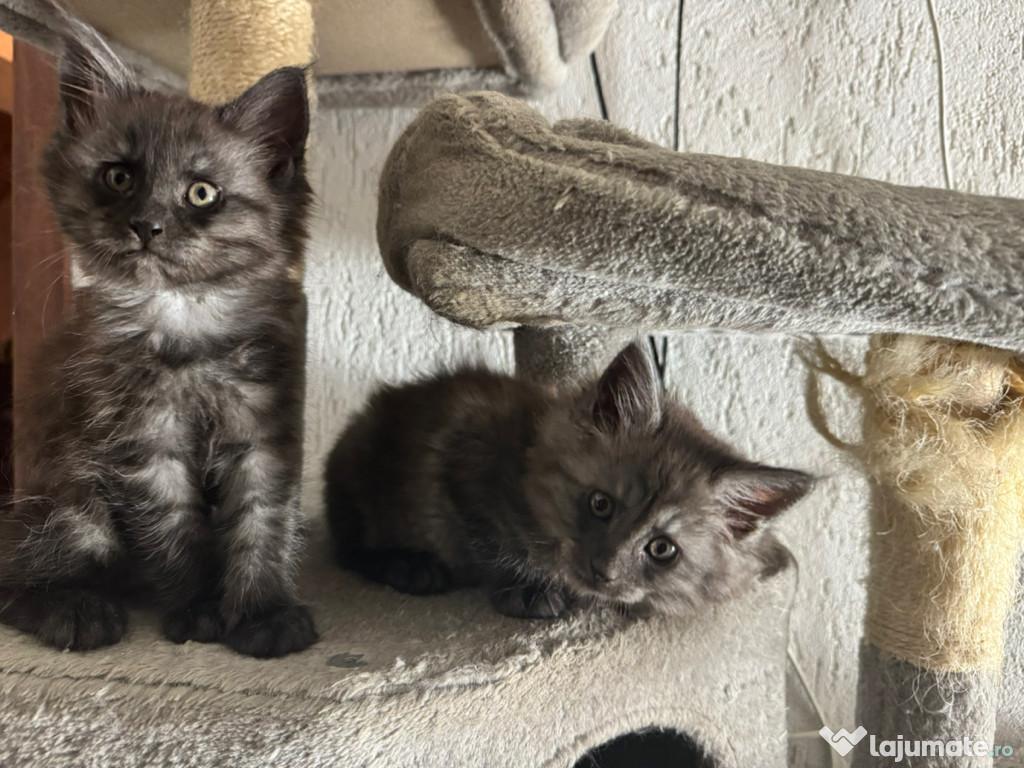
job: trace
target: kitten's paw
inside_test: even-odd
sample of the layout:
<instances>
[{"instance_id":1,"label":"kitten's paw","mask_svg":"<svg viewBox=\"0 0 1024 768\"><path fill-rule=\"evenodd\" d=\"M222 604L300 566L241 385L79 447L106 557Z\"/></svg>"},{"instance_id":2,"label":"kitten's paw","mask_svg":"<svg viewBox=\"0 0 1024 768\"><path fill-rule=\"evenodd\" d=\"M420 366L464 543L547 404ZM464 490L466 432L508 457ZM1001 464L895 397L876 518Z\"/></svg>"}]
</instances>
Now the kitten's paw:
<instances>
[{"instance_id":1,"label":"kitten's paw","mask_svg":"<svg viewBox=\"0 0 1024 768\"><path fill-rule=\"evenodd\" d=\"M204 643L217 642L221 640L224 634L224 626L217 600L201 600L182 608L174 610L166 614L163 619L163 632L168 639L179 644L190 640Z\"/></svg>"},{"instance_id":2,"label":"kitten's paw","mask_svg":"<svg viewBox=\"0 0 1024 768\"><path fill-rule=\"evenodd\" d=\"M570 607L571 599L564 589L556 585L539 585L528 583L521 583L497 588L491 592L491 602L500 613L517 618L555 618L560 616Z\"/></svg>"},{"instance_id":3,"label":"kitten's paw","mask_svg":"<svg viewBox=\"0 0 1024 768\"><path fill-rule=\"evenodd\" d=\"M125 610L121 604L98 593L84 589L65 589L53 592L39 592L40 602L40 620L36 634L42 642L62 650L88 650L117 643L125 632L127 621Z\"/></svg>"},{"instance_id":4,"label":"kitten's paw","mask_svg":"<svg viewBox=\"0 0 1024 768\"><path fill-rule=\"evenodd\" d=\"M302 605L293 605L275 609L257 616L245 617L223 637L223 642L239 653L260 658L280 657L306 648L318 640L318 635L309 609Z\"/></svg>"},{"instance_id":5,"label":"kitten's paw","mask_svg":"<svg viewBox=\"0 0 1024 768\"><path fill-rule=\"evenodd\" d=\"M348 561L350 566L375 580L390 586L401 592L417 595L425 595L442 593L451 589L454 581L452 572L439 558L429 552L396 549L379 551L360 551L351 555Z\"/></svg>"}]
</instances>

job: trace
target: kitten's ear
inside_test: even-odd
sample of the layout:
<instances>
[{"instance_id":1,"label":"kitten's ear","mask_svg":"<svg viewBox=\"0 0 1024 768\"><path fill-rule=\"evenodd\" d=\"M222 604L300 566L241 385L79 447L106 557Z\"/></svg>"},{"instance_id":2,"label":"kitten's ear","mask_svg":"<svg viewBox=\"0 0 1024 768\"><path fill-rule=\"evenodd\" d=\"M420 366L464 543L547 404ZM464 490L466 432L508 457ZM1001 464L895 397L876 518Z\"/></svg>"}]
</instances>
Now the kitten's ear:
<instances>
[{"instance_id":1,"label":"kitten's ear","mask_svg":"<svg viewBox=\"0 0 1024 768\"><path fill-rule=\"evenodd\" d=\"M633 343L620 352L604 372L598 382L596 398L593 407L593 420L600 430L611 433L621 430L651 433L660 425L662 414L661 391L651 359L638 344Z\"/></svg>"},{"instance_id":2,"label":"kitten's ear","mask_svg":"<svg viewBox=\"0 0 1024 768\"><path fill-rule=\"evenodd\" d=\"M782 512L804 496L813 485L813 477L801 471L752 464L740 464L726 467L718 472L712 479L713 496L724 512L728 524L736 538L742 538L759 529L762 525Z\"/></svg>"},{"instance_id":3,"label":"kitten's ear","mask_svg":"<svg viewBox=\"0 0 1024 768\"><path fill-rule=\"evenodd\" d=\"M300 160L304 151L310 120L305 69L297 67L283 67L270 72L233 101L219 108L218 112L222 121L261 140L274 154L277 161L274 171L275 176L291 168L291 163Z\"/></svg>"},{"instance_id":4,"label":"kitten's ear","mask_svg":"<svg viewBox=\"0 0 1024 768\"><path fill-rule=\"evenodd\" d=\"M64 27L63 47L59 67L59 92L64 128L73 136L78 134L82 128L94 119L98 104L104 100L127 96L137 87L131 72L100 35L92 27L58 8Z\"/></svg>"}]
</instances>

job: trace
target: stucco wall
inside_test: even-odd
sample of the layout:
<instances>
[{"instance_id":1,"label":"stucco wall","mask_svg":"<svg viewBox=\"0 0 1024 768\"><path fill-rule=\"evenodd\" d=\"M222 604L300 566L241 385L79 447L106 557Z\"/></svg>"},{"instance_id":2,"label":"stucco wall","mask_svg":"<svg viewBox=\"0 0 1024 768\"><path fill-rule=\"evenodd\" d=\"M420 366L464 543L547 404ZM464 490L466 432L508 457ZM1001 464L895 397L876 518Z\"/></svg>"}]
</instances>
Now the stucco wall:
<instances>
[{"instance_id":1,"label":"stucco wall","mask_svg":"<svg viewBox=\"0 0 1024 768\"><path fill-rule=\"evenodd\" d=\"M686 0L680 24L677 0L622 0L622 7L596 57L609 119L668 146L841 172L912 185L945 186L970 192L1021 196L1024 116L1020 107L1024 88L1024 7L1017 4L903 0L730 2ZM737 444L753 458L808 469L824 477L817 489L782 522L780 531L800 562L800 588L793 610L791 655L806 677L827 725L852 729L868 532L865 483L852 463L814 431L805 414L806 371L790 338L696 332L671 336L668 384L715 432ZM388 150L415 110L349 110L319 115L314 168L321 207L305 280L310 301L307 435L309 509L319 510L321 460L338 430L378 380L400 381L467 358L511 369L510 335L467 331L437 318L390 283L381 266L374 239L377 177ZM600 115L590 63L582 61L563 90L536 105L549 117ZM858 438L860 413L856 397L827 384L823 395L835 433L850 441ZM830 349L855 368L865 349L863 339L830 339ZM1002 722L1004 742L1023 747L1019 709ZM1011 683L1021 688L1019 669Z\"/></svg>"}]
</instances>

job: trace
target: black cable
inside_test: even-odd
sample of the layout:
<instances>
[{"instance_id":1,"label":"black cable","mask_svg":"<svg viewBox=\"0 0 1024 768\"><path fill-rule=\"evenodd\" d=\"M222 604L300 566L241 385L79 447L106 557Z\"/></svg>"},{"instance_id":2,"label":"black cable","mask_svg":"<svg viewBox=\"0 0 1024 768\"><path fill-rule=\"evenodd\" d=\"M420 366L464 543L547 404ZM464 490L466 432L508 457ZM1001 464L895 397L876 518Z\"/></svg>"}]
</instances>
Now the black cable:
<instances>
[{"instance_id":1,"label":"black cable","mask_svg":"<svg viewBox=\"0 0 1024 768\"><path fill-rule=\"evenodd\" d=\"M590 53L590 64L600 111L602 118L607 121L609 117L607 106L605 100L596 57L596 52Z\"/></svg>"}]
</instances>

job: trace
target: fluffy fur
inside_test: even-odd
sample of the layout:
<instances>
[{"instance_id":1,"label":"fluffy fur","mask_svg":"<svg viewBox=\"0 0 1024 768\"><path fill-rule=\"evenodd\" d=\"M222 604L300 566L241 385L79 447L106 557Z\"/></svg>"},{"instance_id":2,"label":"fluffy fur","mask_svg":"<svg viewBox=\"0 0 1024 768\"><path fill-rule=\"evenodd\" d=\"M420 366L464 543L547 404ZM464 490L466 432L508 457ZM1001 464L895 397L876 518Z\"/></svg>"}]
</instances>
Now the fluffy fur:
<instances>
[{"instance_id":1,"label":"fluffy fur","mask_svg":"<svg viewBox=\"0 0 1024 768\"><path fill-rule=\"evenodd\" d=\"M775 570L785 561L783 551L764 524L805 494L812 479L802 472L763 466L746 461L704 430L690 412L663 397L647 355L635 344L622 351L597 382L574 394L559 395L527 382L481 370L439 376L417 384L380 390L342 435L327 461L327 515L340 563L405 592L429 593L469 584L485 584L498 611L524 617L555 617L576 599L612 603L638 613L674 613L734 596L760 574Z\"/></svg>"},{"instance_id":2,"label":"fluffy fur","mask_svg":"<svg viewBox=\"0 0 1024 768\"><path fill-rule=\"evenodd\" d=\"M246 654L271 657L302 649L317 638L310 615L296 600L293 576L299 549L303 324L301 291L289 274L301 259L310 194L302 163L308 124L305 72L291 67L270 73L231 104L214 108L180 97L145 91L91 27L67 17L60 71L62 118L45 157L44 172L54 209L73 247L72 259L81 283L63 328L48 346L36 374L37 389L21 419L32 430L23 443L26 473L16 480L25 494L0 518L0 618L60 648L85 649L116 642L124 631L125 615L113 586L134 582L154 591L165 613L164 632L173 640L221 641Z\"/></svg>"}]
</instances>

